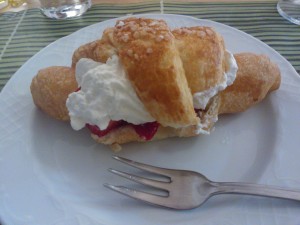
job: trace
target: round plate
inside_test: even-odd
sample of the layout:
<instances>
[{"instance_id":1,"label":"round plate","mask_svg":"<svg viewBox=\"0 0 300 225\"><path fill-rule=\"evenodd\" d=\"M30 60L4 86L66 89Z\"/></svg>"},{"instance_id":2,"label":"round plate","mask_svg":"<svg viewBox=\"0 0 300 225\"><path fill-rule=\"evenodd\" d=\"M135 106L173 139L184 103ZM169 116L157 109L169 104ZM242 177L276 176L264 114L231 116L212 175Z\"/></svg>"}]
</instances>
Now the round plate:
<instances>
[{"instance_id":1,"label":"round plate","mask_svg":"<svg viewBox=\"0 0 300 225\"><path fill-rule=\"evenodd\" d=\"M142 188L108 172L108 167L137 173L139 172L115 161L110 157L114 154L108 147L94 143L86 129L78 132L72 130L69 124L53 120L36 108L32 101L29 87L33 76L42 68L54 65L70 65L73 51L81 45L99 38L105 28L113 26L117 20L110 20L84 28L49 45L34 56L19 69L0 94L0 168L0 216L4 223L19 225L29 224L58 225L101 224L237 224L296 224L298 220L298 206L295 202L258 197L236 196L217 196L212 198L199 208L187 211L175 211L156 207L139 202L113 192L103 187L104 183L132 186ZM280 89L270 94L263 102L243 113L232 115L221 116L212 135L190 138L172 138L160 141L145 143L133 143L125 145L119 155L143 162L164 167L199 171L211 179L218 181L241 181L298 188L300 184L299 146L300 112L300 79L293 67L279 54L262 42L238 30L216 22L175 15L140 15L146 17L165 19L170 27L195 26L211 26L223 35L227 49L234 53L241 52L251 52L265 54L279 65L282 75L282 83Z\"/></svg>"}]
</instances>

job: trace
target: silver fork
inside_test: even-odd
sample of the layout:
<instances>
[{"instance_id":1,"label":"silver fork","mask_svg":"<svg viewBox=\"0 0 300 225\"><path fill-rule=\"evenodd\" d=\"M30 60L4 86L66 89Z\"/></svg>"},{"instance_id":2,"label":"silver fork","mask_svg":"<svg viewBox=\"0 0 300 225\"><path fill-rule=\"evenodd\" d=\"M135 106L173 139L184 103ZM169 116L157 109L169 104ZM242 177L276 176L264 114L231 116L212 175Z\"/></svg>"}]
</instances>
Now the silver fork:
<instances>
[{"instance_id":1,"label":"silver fork","mask_svg":"<svg viewBox=\"0 0 300 225\"><path fill-rule=\"evenodd\" d=\"M116 186L109 184L104 184L104 186L112 190L133 198L139 200L152 204L169 208L182 210L195 208L201 205L209 198L214 195L221 194L238 194L255 195L269 197L273 197L300 201L300 191L269 186L245 183L225 182L214 182L208 179L203 175L193 171L169 169L161 168L137 162L118 156L113 156L114 159L139 169L163 176L167 177L171 180L169 182L156 180L142 177L127 173L113 169L109 169L109 171L132 181L136 182L166 191L168 192L168 196L162 196L135 190L121 186Z\"/></svg>"}]
</instances>

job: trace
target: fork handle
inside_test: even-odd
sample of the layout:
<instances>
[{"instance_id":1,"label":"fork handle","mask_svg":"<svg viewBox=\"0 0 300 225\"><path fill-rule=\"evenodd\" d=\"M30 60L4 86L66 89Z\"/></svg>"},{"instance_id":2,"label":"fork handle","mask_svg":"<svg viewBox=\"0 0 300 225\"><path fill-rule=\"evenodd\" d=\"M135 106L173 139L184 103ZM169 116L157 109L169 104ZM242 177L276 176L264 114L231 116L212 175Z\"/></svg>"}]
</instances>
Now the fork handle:
<instances>
[{"instance_id":1,"label":"fork handle","mask_svg":"<svg viewBox=\"0 0 300 225\"><path fill-rule=\"evenodd\" d=\"M300 190L295 190L278 187L271 186L265 185L261 185L246 183L224 182L214 182L211 184L215 187L215 191L214 194L236 194L255 195L260 196L271 197L287 199L300 201Z\"/></svg>"}]
</instances>

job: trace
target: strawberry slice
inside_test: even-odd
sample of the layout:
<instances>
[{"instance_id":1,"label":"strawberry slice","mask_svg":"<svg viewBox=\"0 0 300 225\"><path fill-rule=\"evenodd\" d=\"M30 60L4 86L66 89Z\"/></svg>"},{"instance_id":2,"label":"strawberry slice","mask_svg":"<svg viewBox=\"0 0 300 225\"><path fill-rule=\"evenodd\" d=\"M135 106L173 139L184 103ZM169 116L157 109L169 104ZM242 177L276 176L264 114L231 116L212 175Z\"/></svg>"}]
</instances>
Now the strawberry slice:
<instances>
[{"instance_id":1,"label":"strawberry slice","mask_svg":"<svg viewBox=\"0 0 300 225\"><path fill-rule=\"evenodd\" d=\"M138 125L132 125L138 135L145 140L147 140L147 141L152 139L156 133L158 129L159 125L159 123L155 121L156 122L150 122Z\"/></svg>"},{"instance_id":2,"label":"strawberry slice","mask_svg":"<svg viewBox=\"0 0 300 225\"><path fill-rule=\"evenodd\" d=\"M104 130L100 130L100 128L96 125L94 125L86 124L86 127L94 134L98 135L100 137L104 136L112 130L117 128L126 124L126 122L122 120L118 121L110 121L108 127Z\"/></svg>"},{"instance_id":3,"label":"strawberry slice","mask_svg":"<svg viewBox=\"0 0 300 225\"><path fill-rule=\"evenodd\" d=\"M152 139L158 130L159 124L158 122L149 122L147 123L146 123L138 125L130 124L133 127L136 132L142 139L147 140L147 141ZM100 128L96 125L86 124L86 127L94 134L100 137L104 136L110 132L112 130L128 124L126 121L121 120L119 121L110 121L109 125L108 126L105 130L100 130Z\"/></svg>"}]
</instances>

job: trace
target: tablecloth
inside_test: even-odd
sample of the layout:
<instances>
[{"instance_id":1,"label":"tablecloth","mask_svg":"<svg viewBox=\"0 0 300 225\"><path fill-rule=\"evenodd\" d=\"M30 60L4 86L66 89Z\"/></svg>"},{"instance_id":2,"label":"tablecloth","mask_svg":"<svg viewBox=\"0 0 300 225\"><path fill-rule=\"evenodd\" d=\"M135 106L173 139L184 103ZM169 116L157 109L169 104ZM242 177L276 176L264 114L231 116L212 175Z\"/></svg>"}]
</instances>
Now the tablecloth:
<instances>
[{"instance_id":1,"label":"tablecloth","mask_svg":"<svg viewBox=\"0 0 300 225\"><path fill-rule=\"evenodd\" d=\"M45 17L40 13L39 9L30 9L16 13L8 12L0 15L0 91L4 87L7 82L16 71L31 57L40 50L52 42L81 28L105 20L130 14L157 13L179 14L191 16L198 18L211 20L231 26L241 30L261 40L276 50L286 58L294 67L299 74L300 72L300 27L292 24L281 17L277 12L275 2L254 2L232 3L191 3L170 2L164 3L163 7L158 1L152 2L148 1L144 3L110 4L105 4L93 5L91 9L85 14L79 18L67 20L52 20Z\"/></svg>"}]
</instances>

